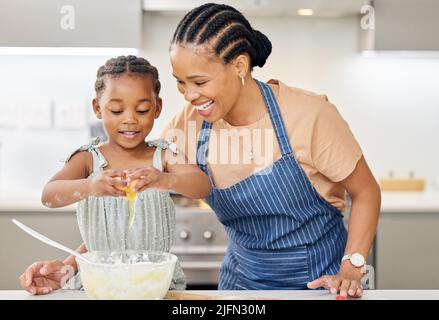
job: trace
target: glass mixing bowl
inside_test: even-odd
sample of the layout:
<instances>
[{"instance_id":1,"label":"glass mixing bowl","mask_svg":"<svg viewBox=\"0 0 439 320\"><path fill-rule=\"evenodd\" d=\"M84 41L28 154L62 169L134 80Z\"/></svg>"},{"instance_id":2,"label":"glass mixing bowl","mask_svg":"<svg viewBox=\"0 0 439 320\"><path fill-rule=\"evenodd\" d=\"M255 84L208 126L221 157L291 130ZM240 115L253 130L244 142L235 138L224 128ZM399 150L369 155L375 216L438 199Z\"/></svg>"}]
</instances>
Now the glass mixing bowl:
<instances>
[{"instance_id":1,"label":"glass mixing bowl","mask_svg":"<svg viewBox=\"0 0 439 320\"><path fill-rule=\"evenodd\" d=\"M151 251L91 251L81 255L92 262L87 262L81 259L76 259L78 265L83 286L88 298L101 300L122 299L160 299L165 296L170 286L174 272L177 257L171 253Z\"/></svg>"}]
</instances>

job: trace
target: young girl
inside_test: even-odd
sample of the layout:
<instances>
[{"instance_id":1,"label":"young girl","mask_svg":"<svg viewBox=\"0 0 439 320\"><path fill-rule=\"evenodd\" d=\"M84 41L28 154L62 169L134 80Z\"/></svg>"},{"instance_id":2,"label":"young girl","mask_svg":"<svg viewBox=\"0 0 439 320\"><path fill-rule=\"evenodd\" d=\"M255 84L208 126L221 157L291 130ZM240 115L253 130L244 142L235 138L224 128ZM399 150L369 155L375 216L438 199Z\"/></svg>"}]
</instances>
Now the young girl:
<instances>
[{"instance_id":1,"label":"young girl","mask_svg":"<svg viewBox=\"0 0 439 320\"><path fill-rule=\"evenodd\" d=\"M109 60L98 69L95 86L96 97L93 101L93 109L97 118L102 119L108 139L103 145L97 139L75 151L67 160L64 166L46 185L42 194L42 201L45 206L52 208L62 207L77 202L77 218L80 231L84 242L78 249L82 254L88 250L110 251L117 250L144 250L169 251L174 234L175 220L175 210L169 193L169 189L191 198L202 198L207 196L210 191L209 178L195 165L189 165L183 156L166 140L145 141L161 111L163 101L159 98L160 86L157 69L145 59L133 56L120 56ZM33 294L44 294L60 287L60 281L63 275L60 271L62 265L71 265L77 271L75 260L72 256L63 261L39 262L32 265L20 278L21 286ZM128 187L137 193L135 215L130 217L129 206L123 190ZM185 279L179 264L177 263L171 289L185 289ZM173 152L164 152L169 148ZM136 177L134 181L129 177Z\"/></svg>"}]
</instances>

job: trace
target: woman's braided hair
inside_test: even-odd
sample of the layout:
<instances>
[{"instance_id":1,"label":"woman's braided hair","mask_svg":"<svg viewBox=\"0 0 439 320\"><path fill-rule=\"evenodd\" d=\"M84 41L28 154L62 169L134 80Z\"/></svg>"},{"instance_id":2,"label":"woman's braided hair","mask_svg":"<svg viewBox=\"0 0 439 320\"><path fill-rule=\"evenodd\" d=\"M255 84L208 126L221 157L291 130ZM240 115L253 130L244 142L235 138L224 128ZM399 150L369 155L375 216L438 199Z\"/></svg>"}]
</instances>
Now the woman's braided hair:
<instances>
[{"instance_id":1,"label":"woman's braided hair","mask_svg":"<svg viewBox=\"0 0 439 320\"><path fill-rule=\"evenodd\" d=\"M158 98L160 91L161 85L159 80L159 76L157 68L153 66L144 58L138 57L131 55L126 56L120 56L107 60L103 66L99 67L97 74L97 78L95 84L95 89L96 95L98 98L105 88L105 76L116 77L120 76L124 74L129 74L143 76L151 76L154 84L154 90Z\"/></svg>"},{"instance_id":2,"label":"woman's braided hair","mask_svg":"<svg viewBox=\"0 0 439 320\"><path fill-rule=\"evenodd\" d=\"M207 42L212 45L214 52L222 59L224 63L228 63L237 56L245 52L249 54L252 68L256 66L262 67L265 63L272 50L272 46L270 41L265 35L258 31L253 29L245 17L237 10L230 6L221 4L207 3L192 10L185 15L177 27L170 45L177 44L193 43L197 45L201 45Z\"/></svg>"}]
</instances>

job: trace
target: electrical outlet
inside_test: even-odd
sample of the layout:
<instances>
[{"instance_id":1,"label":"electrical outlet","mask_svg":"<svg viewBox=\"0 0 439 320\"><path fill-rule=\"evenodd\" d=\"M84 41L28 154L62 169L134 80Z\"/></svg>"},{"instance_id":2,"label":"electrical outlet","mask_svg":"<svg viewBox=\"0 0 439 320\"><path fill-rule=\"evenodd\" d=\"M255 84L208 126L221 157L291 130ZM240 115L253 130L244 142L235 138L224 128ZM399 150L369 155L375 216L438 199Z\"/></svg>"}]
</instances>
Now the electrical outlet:
<instances>
[{"instance_id":1,"label":"electrical outlet","mask_svg":"<svg viewBox=\"0 0 439 320\"><path fill-rule=\"evenodd\" d=\"M20 99L16 102L17 110L19 110L19 124L23 127L29 129L47 129L51 128L51 109L50 100L45 98L30 98L28 99Z\"/></svg>"},{"instance_id":2,"label":"electrical outlet","mask_svg":"<svg viewBox=\"0 0 439 320\"><path fill-rule=\"evenodd\" d=\"M15 129L17 126L19 122L19 114L17 106L15 101L3 100L0 103L0 128L3 129Z\"/></svg>"},{"instance_id":3,"label":"electrical outlet","mask_svg":"<svg viewBox=\"0 0 439 320\"><path fill-rule=\"evenodd\" d=\"M85 106L84 102L80 100L59 99L54 102L54 124L56 128L65 129L84 129L86 125L86 119Z\"/></svg>"}]
</instances>

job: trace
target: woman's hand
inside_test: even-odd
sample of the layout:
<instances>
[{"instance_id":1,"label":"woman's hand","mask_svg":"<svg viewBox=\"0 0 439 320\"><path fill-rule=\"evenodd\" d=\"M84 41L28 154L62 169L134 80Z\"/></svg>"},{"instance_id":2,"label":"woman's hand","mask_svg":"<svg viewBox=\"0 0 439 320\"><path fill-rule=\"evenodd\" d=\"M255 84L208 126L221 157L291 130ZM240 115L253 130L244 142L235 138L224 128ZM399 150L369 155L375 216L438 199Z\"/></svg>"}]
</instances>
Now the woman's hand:
<instances>
[{"instance_id":1,"label":"woman's hand","mask_svg":"<svg viewBox=\"0 0 439 320\"><path fill-rule=\"evenodd\" d=\"M127 181L129 185L133 181L138 180L132 188L131 188L133 192L141 192L149 188L154 188L164 190L170 189L171 181L171 174L163 172L153 167L145 167L143 168L132 169L127 171Z\"/></svg>"},{"instance_id":2,"label":"woman's hand","mask_svg":"<svg viewBox=\"0 0 439 320\"><path fill-rule=\"evenodd\" d=\"M325 275L313 281L308 283L308 288L312 289L316 289L322 287L328 290L333 294L340 293L341 296L347 297L348 295L351 297L357 298L361 297L363 293L363 289L361 283L361 279L363 275L360 269L355 267L348 261L344 261L341 266L339 272L335 275Z\"/></svg>"},{"instance_id":3,"label":"woman's hand","mask_svg":"<svg viewBox=\"0 0 439 320\"><path fill-rule=\"evenodd\" d=\"M90 178L89 185L89 195L97 197L110 196L125 196L123 189L127 186L126 175L123 171L115 170L105 170L95 177Z\"/></svg>"},{"instance_id":4,"label":"woman's hand","mask_svg":"<svg viewBox=\"0 0 439 320\"><path fill-rule=\"evenodd\" d=\"M34 295L41 295L50 293L51 291L59 289L75 274L74 267L59 260L53 260L51 261L38 261L29 266L23 274L18 279L21 287L27 291Z\"/></svg>"}]
</instances>

